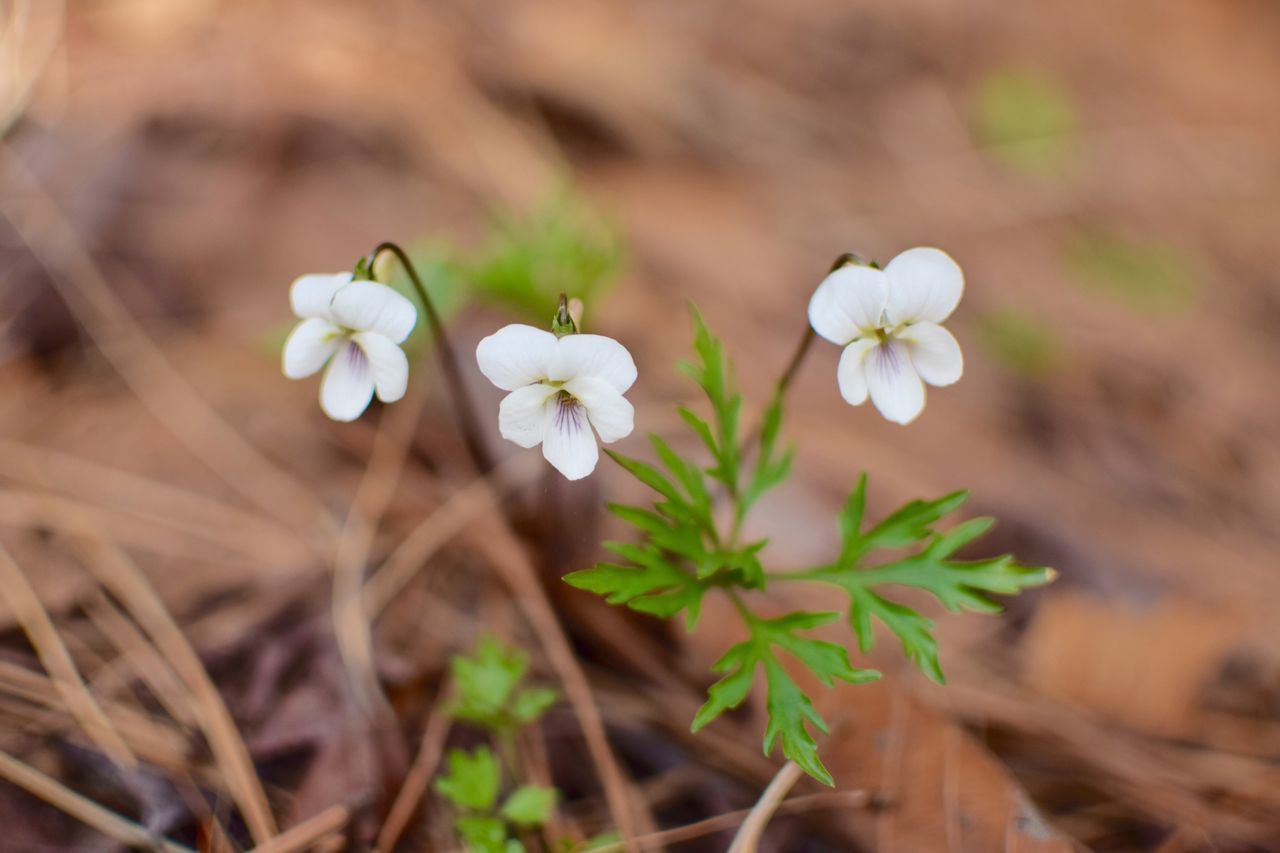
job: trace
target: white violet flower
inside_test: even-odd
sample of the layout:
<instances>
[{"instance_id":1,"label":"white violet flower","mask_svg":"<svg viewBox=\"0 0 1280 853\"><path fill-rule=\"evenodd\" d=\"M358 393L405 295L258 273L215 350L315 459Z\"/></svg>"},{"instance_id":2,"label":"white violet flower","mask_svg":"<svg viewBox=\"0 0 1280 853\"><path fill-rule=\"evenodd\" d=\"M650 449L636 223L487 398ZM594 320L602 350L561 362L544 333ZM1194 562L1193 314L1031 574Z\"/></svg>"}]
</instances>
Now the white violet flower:
<instances>
[{"instance_id":1,"label":"white violet flower","mask_svg":"<svg viewBox=\"0 0 1280 853\"><path fill-rule=\"evenodd\" d=\"M589 334L571 334L557 338L554 334L526 325L512 324L481 340L476 352L479 369L495 386L510 392L500 404L499 425L502 436L526 449L542 444L544 458L569 480L582 479L595 469L599 453L593 429L603 443L612 443L633 432L634 407L622 396L637 379L637 368L628 350L613 338Z\"/></svg>"},{"instance_id":2,"label":"white violet flower","mask_svg":"<svg viewBox=\"0 0 1280 853\"><path fill-rule=\"evenodd\" d=\"M963 271L950 256L935 248L912 248L894 257L883 270L860 264L845 265L831 272L816 289L808 308L810 324L818 335L845 348L838 364L837 379L842 397L852 405L860 405L869 397L886 419L903 425L912 422L925 407L925 383L939 387L955 383L963 373L963 360L958 341L939 324L948 318L959 303L964 289Z\"/></svg>"},{"instance_id":3,"label":"white violet flower","mask_svg":"<svg viewBox=\"0 0 1280 853\"><path fill-rule=\"evenodd\" d=\"M294 313L302 320L289 335L282 353L283 373L292 380L311 376L328 364L320 389L320 404L326 415L337 421L353 421L365 411L375 394L386 404L399 400L406 392L409 368L407 358L400 346L415 326L418 312L410 301L386 285L367 280L353 281L353 273L317 274L300 276L290 287L290 300Z\"/></svg>"}]
</instances>

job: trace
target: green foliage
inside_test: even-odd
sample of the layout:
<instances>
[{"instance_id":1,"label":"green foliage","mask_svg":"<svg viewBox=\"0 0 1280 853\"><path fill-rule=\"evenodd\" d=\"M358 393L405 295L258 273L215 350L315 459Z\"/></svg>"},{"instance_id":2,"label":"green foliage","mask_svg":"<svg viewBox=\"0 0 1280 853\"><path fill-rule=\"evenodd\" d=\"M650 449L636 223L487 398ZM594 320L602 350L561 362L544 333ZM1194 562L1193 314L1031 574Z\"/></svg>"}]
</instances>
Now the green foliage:
<instances>
[{"instance_id":1,"label":"green foliage","mask_svg":"<svg viewBox=\"0 0 1280 853\"><path fill-rule=\"evenodd\" d=\"M1051 569L1019 565L1008 555L983 560L959 561L951 559L954 553L990 529L994 519L976 518L955 526L943 534L936 530L937 523L967 500L966 492L956 492L931 501L913 500L867 530L863 530L867 481L864 474L839 517L842 546L839 558L830 565L785 576L789 580L810 580L839 586L850 595L849 620L864 653L870 650L874 641L872 618L877 618L899 637L906 655L933 681L944 683L932 621L905 606L885 598L877 589L894 585L913 587L929 592L948 610L993 613L1001 609L987 594L1013 595L1025 588L1050 582L1054 576ZM869 557L878 550L898 550L920 546L913 554L868 565Z\"/></svg>"},{"instance_id":2,"label":"green foliage","mask_svg":"<svg viewBox=\"0 0 1280 853\"><path fill-rule=\"evenodd\" d=\"M1192 260L1176 247L1168 244L1139 242L1099 228L1078 233L1069 243L1066 252L1067 265L1080 283L1094 290L1145 311L1179 312L1188 309L1194 300L1197 288Z\"/></svg>"},{"instance_id":3,"label":"green foliage","mask_svg":"<svg viewBox=\"0 0 1280 853\"><path fill-rule=\"evenodd\" d=\"M684 611L687 628L693 631L705 595L717 591L728 596L742 618L748 638L728 649L712 669L720 674L691 725L696 731L747 700L762 673L768 718L763 741L766 754L780 744L783 754L821 782L834 784L819 758L813 731L826 732L826 725L793 674L806 669L819 683L832 688L837 682L864 683L880 677L877 671L853 668L845 647L804 634L839 617L836 613L797 612L774 618L759 617L744 598L775 581L823 583L843 588L850 596L849 621L864 652L872 646L871 618L878 618L901 638L906 653L931 678L942 681L932 621L880 593L882 586L905 585L929 590L948 608L990 612L997 607L985 594L1009 594L1050 579L1049 570L1021 567L1007 557L971 562L951 560L953 553L989 528L990 520L978 519L939 534L935 526L966 499L962 492L931 501L913 500L873 526L865 527L866 476L840 512L841 550L832 564L790 573L766 572L761 558L768 540L744 540L742 529L747 513L761 497L788 477L794 450L779 443L785 410L781 393L776 391L761 415L759 432L744 441L740 428L742 405L723 346L694 310L694 360L680 369L700 387L711 411L706 418L683 406L678 411L710 459L702 464L679 454L666 441L651 435L656 464L609 453L619 465L658 496L651 506L610 505L609 511L640 534L639 543L607 542L604 546L620 559L567 575L566 582L629 608L667 619ZM874 554L905 551L914 553L873 563Z\"/></svg>"},{"instance_id":4,"label":"green foliage","mask_svg":"<svg viewBox=\"0 0 1280 853\"><path fill-rule=\"evenodd\" d=\"M564 579L575 587L605 596L607 601L667 619L684 610L688 630L695 628L704 594L714 587L762 588L765 574L759 556L767 541L738 542L737 531L750 503L784 478L790 452L777 459L774 447L781 423L781 405L774 407L773 424L767 424L768 453L762 453L745 492L739 489L741 460L738 427L742 397L732 386L722 346L694 310L696 362L681 364L681 370L702 388L712 408L711 424L683 406L679 413L712 456L712 464L705 468L678 455L667 442L655 435L649 436L661 467L606 451L619 465L661 497L649 508L610 504L610 512L646 535L641 545L607 541L604 547L623 559L623 563L601 563L590 569L572 573ZM727 493L734 506L733 531L723 537L715 524L712 489L716 485Z\"/></svg>"},{"instance_id":5,"label":"green foliage","mask_svg":"<svg viewBox=\"0 0 1280 853\"><path fill-rule=\"evenodd\" d=\"M458 749L451 750L446 759L448 767L447 773L436 780L436 790L459 808L482 812L491 810L495 806L500 784L500 772L497 760L488 747L480 747L470 754Z\"/></svg>"},{"instance_id":6,"label":"green foliage","mask_svg":"<svg viewBox=\"0 0 1280 853\"><path fill-rule=\"evenodd\" d=\"M543 826L549 819L557 798L557 792L551 788L529 785L525 785L513 792L503 805L500 815L508 821L522 827Z\"/></svg>"},{"instance_id":7,"label":"green foliage","mask_svg":"<svg viewBox=\"0 0 1280 853\"><path fill-rule=\"evenodd\" d=\"M554 305L560 292L581 299L589 306L605 291L621 269L624 258L623 244L617 229L577 197L568 184L553 192L531 211L497 210L492 215L488 233L480 248L468 252L438 240L413 246L412 260L435 307L446 322L475 298L501 305L540 327L545 325L547 305ZM406 274L388 252L379 258L376 276L418 305L419 301ZM424 322L418 324L405 346L412 350L424 346L430 334Z\"/></svg>"},{"instance_id":8,"label":"green foliage","mask_svg":"<svg viewBox=\"0 0 1280 853\"><path fill-rule=\"evenodd\" d=\"M546 307L555 303L559 293L579 298L589 305L613 279L621 267L623 256L622 241L616 231L565 188L552 195L529 215L499 212L493 219L488 242L476 256L460 263L459 271L481 296L504 305L541 325L545 322Z\"/></svg>"},{"instance_id":9,"label":"green foliage","mask_svg":"<svg viewBox=\"0 0 1280 853\"><path fill-rule=\"evenodd\" d=\"M1078 146L1079 118L1070 93L1053 77L1038 71L1006 69L990 74L982 82L975 105L976 131L980 141L1007 165L1021 172L1044 176L1059 173L1068 165Z\"/></svg>"},{"instance_id":10,"label":"green foliage","mask_svg":"<svg viewBox=\"0 0 1280 853\"><path fill-rule=\"evenodd\" d=\"M1051 327L1015 310L1003 309L979 317L976 330L978 343L992 359L1012 372L1034 380L1052 374L1059 366L1061 359L1059 340Z\"/></svg>"},{"instance_id":11,"label":"green foliage","mask_svg":"<svg viewBox=\"0 0 1280 853\"><path fill-rule=\"evenodd\" d=\"M458 695L449 708L450 715L457 719L473 723L495 732L510 731L533 722L558 700L558 693L546 688L519 688L528 670L528 657L522 651L506 648L494 636L485 636L481 641L474 655L470 657L459 655L452 659L451 668Z\"/></svg>"},{"instance_id":12,"label":"green foliage","mask_svg":"<svg viewBox=\"0 0 1280 853\"><path fill-rule=\"evenodd\" d=\"M839 614L797 612L772 620L759 619L744 610L744 617L752 636L731 648L713 667L714 671L727 673L708 690L709 698L695 716L691 729L696 732L724 712L741 704L750 692L758 668L764 669L767 692L766 705L770 719L764 738L764 751L769 753L780 736L784 754L812 776L825 784L833 785L832 777L818 758L816 743L807 728L809 724L826 734L826 724L796 683L787 673L777 655L777 649L784 650L807 668L827 687L833 687L837 679L851 683L864 683L879 678L879 672L853 669L843 646L800 636L795 632L811 629L836 619Z\"/></svg>"},{"instance_id":13,"label":"green foliage","mask_svg":"<svg viewBox=\"0 0 1280 853\"><path fill-rule=\"evenodd\" d=\"M540 827L548 822L558 796L555 789L531 785L517 787L498 808L498 799L502 784L502 772L498 761L489 748L482 746L470 753L456 749L450 751L447 757L447 773L435 780L435 789L459 811L454 823L455 830L473 853L510 853L526 849L518 840L510 837L512 828L524 830Z\"/></svg>"},{"instance_id":14,"label":"green foliage","mask_svg":"<svg viewBox=\"0 0 1280 853\"><path fill-rule=\"evenodd\" d=\"M455 748L446 756L446 772L435 780L435 790L451 802L458 812L454 826L469 851L476 853L518 853L526 848L512 836L512 830L527 830L547 824L558 797L556 789L527 784L518 786L498 805L503 788L503 764L488 746L480 746L469 753ZM480 726L496 738L509 772L516 773L514 737L520 728L535 721L559 700L555 690L522 685L528 670L528 656L522 652L505 646L494 636L483 637L472 655L456 655L450 663L457 695L447 709L453 718Z\"/></svg>"}]
</instances>

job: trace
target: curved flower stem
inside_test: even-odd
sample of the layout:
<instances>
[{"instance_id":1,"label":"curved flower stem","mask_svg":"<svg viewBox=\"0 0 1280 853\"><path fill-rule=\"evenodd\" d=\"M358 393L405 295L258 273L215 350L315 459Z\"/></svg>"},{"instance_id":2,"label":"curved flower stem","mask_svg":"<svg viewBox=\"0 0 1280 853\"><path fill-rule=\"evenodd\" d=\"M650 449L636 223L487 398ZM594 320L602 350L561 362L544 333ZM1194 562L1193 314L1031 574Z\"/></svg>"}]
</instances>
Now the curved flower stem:
<instances>
[{"instance_id":1,"label":"curved flower stem","mask_svg":"<svg viewBox=\"0 0 1280 853\"><path fill-rule=\"evenodd\" d=\"M455 404L454 408L467 450L480 474L485 476L495 468L494 460L483 440L473 404L455 353L449 341L443 324L414 265L405 251L396 243L388 241L379 244L368 256L368 265L371 271L378 257L385 251L393 254L405 270L418 296L428 320L435 343L442 370Z\"/></svg>"},{"instance_id":2,"label":"curved flower stem","mask_svg":"<svg viewBox=\"0 0 1280 853\"><path fill-rule=\"evenodd\" d=\"M784 397L798 371L806 357L816 336L812 327L807 323L804 332L787 366L775 384L774 397L779 398Z\"/></svg>"},{"instance_id":3,"label":"curved flower stem","mask_svg":"<svg viewBox=\"0 0 1280 853\"><path fill-rule=\"evenodd\" d=\"M775 384L774 391L768 404L770 406L780 403L784 398L811 348L816 336L812 326L806 323L804 331L790 359ZM838 256L831 265L828 274L846 265L853 264L876 266L874 262L869 261L859 254L846 252ZM761 435L761 428L758 423L743 443L740 456L745 459L753 450Z\"/></svg>"}]
</instances>

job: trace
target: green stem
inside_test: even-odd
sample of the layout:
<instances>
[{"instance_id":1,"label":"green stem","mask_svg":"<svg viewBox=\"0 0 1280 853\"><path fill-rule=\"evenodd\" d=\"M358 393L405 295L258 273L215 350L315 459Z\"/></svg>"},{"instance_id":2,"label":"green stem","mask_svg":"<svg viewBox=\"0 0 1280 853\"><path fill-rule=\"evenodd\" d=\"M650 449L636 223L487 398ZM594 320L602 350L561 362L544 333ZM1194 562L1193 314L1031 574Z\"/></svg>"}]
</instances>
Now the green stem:
<instances>
[{"instance_id":1,"label":"green stem","mask_svg":"<svg viewBox=\"0 0 1280 853\"><path fill-rule=\"evenodd\" d=\"M482 438L475 407L467 388L460 364L447 336L444 325L415 267L407 254L397 243L387 241L379 244L368 256L368 266L371 271L379 255L387 251L395 256L408 275L426 315L435 343L442 370L455 404L454 409L465 444L475 466L482 476L494 470L495 463Z\"/></svg>"},{"instance_id":2,"label":"green stem","mask_svg":"<svg viewBox=\"0 0 1280 853\"><path fill-rule=\"evenodd\" d=\"M731 587L723 587L724 591L748 627L753 627L759 621L752 612L746 605L737 591Z\"/></svg>"},{"instance_id":3,"label":"green stem","mask_svg":"<svg viewBox=\"0 0 1280 853\"><path fill-rule=\"evenodd\" d=\"M806 323L804 331L784 370L775 383L773 395L768 405L781 404L812 347L816 334L811 325ZM835 259L830 268L828 274L844 266L852 264L877 266L874 262L870 262L857 253L843 253ZM745 461L761 437L761 426L757 424L742 446L740 458ZM759 423L763 423L763 416Z\"/></svg>"}]
</instances>

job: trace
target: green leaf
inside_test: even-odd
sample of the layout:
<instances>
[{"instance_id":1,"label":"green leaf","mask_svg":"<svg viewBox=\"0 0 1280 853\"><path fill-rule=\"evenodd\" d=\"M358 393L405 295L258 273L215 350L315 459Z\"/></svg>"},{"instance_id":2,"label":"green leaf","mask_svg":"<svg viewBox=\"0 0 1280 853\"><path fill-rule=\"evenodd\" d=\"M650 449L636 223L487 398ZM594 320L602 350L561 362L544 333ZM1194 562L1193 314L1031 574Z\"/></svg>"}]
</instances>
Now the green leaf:
<instances>
[{"instance_id":1,"label":"green leaf","mask_svg":"<svg viewBox=\"0 0 1280 853\"><path fill-rule=\"evenodd\" d=\"M798 635L798 631L809 630L838 618L838 614L799 612L771 620L749 619L751 638L729 649L712 669L726 674L709 689L707 702L699 709L691 728L696 732L724 712L740 705L750 693L757 668L763 668L767 690L766 703L769 719L764 738L764 750L767 755L780 739L785 756L824 784L833 785L831 777L817 757L816 744L808 729L809 725L825 733L826 725L808 698L786 672L776 654L775 648L783 649L805 666L826 686L833 687L838 680L854 683L865 683L879 678L879 672L854 669L843 646Z\"/></svg>"},{"instance_id":2,"label":"green leaf","mask_svg":"<svg viewBox=\"0 0 1280 853\"><path fill-rule=\"evenodd\" d=\"M691 505L703 515L710 519L711 498L707 488L702 471L695 465L687 462L674 452L666 442L654 433L648 437L664 465L681 483L690 500Z\"/></svg>"},{"instance_id":3,"label":"green leaf","mask_svg":"<svg viewBox=\"0 0 1280 853\"><path fill-rule=\"evenodd\" d=\"M781 739L783 754L811 776L826 785L834 787L834 779L818 757L816 741L805 724L810 724L824 734L828 731L827 726L808 698L785 672L775 658L765 662L767 692L766 705L769 719L764 737L764 753L769 754L777 740Z\"/></svg>"},{"instance_id":4,"label":"green leaf","mask_svg":"<svg viewBox=\"0 0 1280 853\"><path fill-rule=\"evenodd\" d=\"M840 527L843 543L839 564L844 565L854 563L874 549L897 549L915 545L930 534L933 525L945 515L960 506L969 497L965 491L954 492L932 501L914 500L907 503L866 532L860 530L865 510L866 477L864 473L840 517Z\"/></svg>"},{"instance_id":5,"label":"green leaf","mask_svg":"<svg viewBox=\"0 0 1280 853\"><path fill-rule=\"evenodd\" d=\"M521 827L534 827L544 825L549 819L558 794L554 788L525 785L514 791L502 806L501 815L509 821Z\"/></svg>"},{"instance_id":6,"label":"green leaf","mask_svg":"<svg viewBox=\"0 0 1280 853\"><path fill-rule=\"evenodd\" d=\"M610 504L606 506L610 513L646 534L652 544L661 549L692 558L704 551L704 541L701 527L688 524L645 509L617 504Z\"/></svg>"},{"instance_id":7,"label":"green leaf","mask_svg":"<svg viewBox=\"0 0 1280 853\"><path fill-rule=\"evenodd\" d=\"M794 448L787 448L779 456L777 446L783 418L783 399L776 393L764 411L761 428L760 451L752 472L752 476L739 504L739 512L742 516L762 495L782 482L789 476L794 454Z\"/></svg>"},{"instance_id":8,"label":"green leaf","mask_svg":"<svg viewBox=\"0 0 1280 853\"><path fill-rule=\"evenodd\" d=\"M455 821L455 829L463 840L469 853L520 853L525 849L519 842L508 838L505 824L501 818L490 816L462 816Z\"/></svg>"},{"instance_id":9,"label":"green leaf","mask_svg":"<svg viewBox=\"0 0 1280 853\"><path fill-rule=\"evenodd\" d=\"M500 770L496 759L488 747L480 746L471 755L460 749L451 749L447 757L447 773L436 779L435 788L440 794L450 800L456 807L482 812L491 810L496 802L500 785Z\"/></svg>"},{"instance_id":10,"label":"green leaf","mask_svg":"<svg viewBox=\"0 0 1280 853\"><path fill-rule=\"evenodd\" d=\"M559 700L559 694L556 690L548 688L531 688L522 691L517 695L511 706L511 714L520 725L527 725L540 717Z\"/></svg>"},{"instance_id":11,"label":"green leaf","mask_svg":"<svg viewBox=\"0 0 1280 853\"><path fill-rule=\"evenodd\" d=\"M665 475L653 466L639 460L629 458L606 448L605 453L638 480L656 491L666 499L655 506L660 513L674 521L695 527L709 534L714 535L714 522L710 515L709 501L701 502L688 497Z\"/></svg>"},{"instance_id":12,"label":"green leaf","mask_svg":"<svg viewBox=\"0 0 1280 853\"><path fill-rule=\"evenodd\" d=\"M526 673L528 664L527 655L518 650L506 648L495 636L486 635L481 641L473 657L459 655L452 658L451 669L459 695L448 711L456 718L493 728L502 724L505 710L514 690Z\"/></svg>"},{"instance_id":13,"label":"green leaf","mask_svg":"<svg viewBox=\"0 0 1280 853\"><path fill-rule=\"evenodd\" d=\"M659 550L651 546L638 546L619 543L606 543L606 547L636 564L630 565L599 563L595 567L565 575L563 580L576 588L602 595L610 604L624 604L634 610L665 618L670 618L685 609L687 629L692 630L698 618L703 595L710 585L667 560Z\"/></svg>"},{"instance_id":14,"label":"green leaf","mask_svg":"<svg viewBox=\"0 0 1280 853\"><path fill-rule=\"evenodd\" d=\"M687 410L682 410L681 415L707 446L713 457L713 466L707 470L709 475L724 484L732 496L738 494L739 450L738 429L742 400L731 384L729 363L720 340L711 333L697 309L691 306L690 310L695 330L694 343L696 361L681 363L680 370L701 387L711 404L715 426L714 431L700 418Z\"/></svg>"},{"instance_id":15,"label":"green leaf","mask_svg":"<svg viewBox=\"0 0 1280 853\"><path fill-rule=\"evenodd\" d=\"M900 639L905 653L927 677L942 684L945 680L938 658L938 645L932 634L934 623L907 606L888 600L879 588L894 585L918 588L929 592L948 610L992 613L1002 609L988 595L1014 595L1026 588L1048 583L1055 576L1049 568L1022 566L1007 555L983 560L960 561L952 559L955 552L987 532L994 522L989 518L976 518L957 525L942 534L934 529L943 516L957 508L968 495L960 491L932 501L913 500L864 533L862 529L866 498L866 478L864 474L838 519L843 543L840 558L833 565L791 576L795 578L824 582L843 588L850 596L849 621L865 654L874 644L873 617L886 625ZM870 566L864 564L875 549L903 549L912 546L920 547L916 553Z\"/></svg>"},{"instance_id":16,"label":"green leaf","mask_svg":"<svg viewBox=\"0 0 1280 853\"><path fill-rule=\"evenodd\" d=\"M906 606L892 602L865 588L849 588L851 600L850 619L862 652L869 652L874 644L872 617L880 619L900 640L905 655L929 678L939 684L945 684L945 678L938 659L938 644L931 632L935 626L933 621Z\"/></svg>"}]
</instances>

